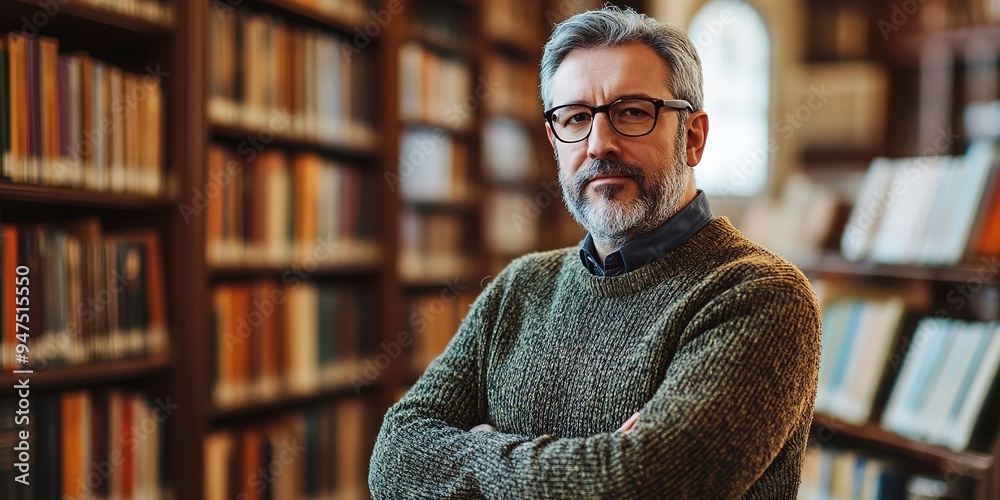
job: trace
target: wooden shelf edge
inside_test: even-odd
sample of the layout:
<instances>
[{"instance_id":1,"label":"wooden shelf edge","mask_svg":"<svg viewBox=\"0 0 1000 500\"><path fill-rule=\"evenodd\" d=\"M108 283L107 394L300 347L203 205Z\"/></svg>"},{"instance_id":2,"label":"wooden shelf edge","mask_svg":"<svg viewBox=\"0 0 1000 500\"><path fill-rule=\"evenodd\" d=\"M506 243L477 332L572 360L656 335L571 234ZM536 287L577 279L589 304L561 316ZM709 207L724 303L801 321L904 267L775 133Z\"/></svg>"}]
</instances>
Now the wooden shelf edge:
<instances>
[{"instance_id":1,"label":"wooden shelf edge","mask_svg":"<svg viewBox=\"0 0 1000 500\"><path fill-rule=\"evenodd\" d=\"M356 390L349 377L343 379L309 393L293 394L273 399L242 404L230 407L223 407L213 406L210 412L210 420L213 426L221 426L241 419L289 411L327 401L349 396L357 397L376 390L379 385L378 380Z\"/></svg>"},{"instance_id":2,"label":"wooden shelf edge","mask_svg":"<svg viewBox=\"0 0 1000 500\"><path fill-rule=\"evenodd\" d=\"M207 271L210 278L214 280L223 280L244 277L257 277L280 276L287 272L302 268L302 263L290 263L286 265L208 265ZM354 276L360 276L378 273L380 269L378 262L367 262L339 263L335 265L320 266L307 273L311 276L329 277Z\"/></svg>"},{"instance_id":3,"label":"wooden shelf edge","mask_svg":"<svg viewBox=\"0 0 1000 500\"><path fill-rule=\"evenodd\" d=\"M325 143L305 138L296 137L285 134L273 134L273 140L269 144L285 148L311 151L326 155L361 161L373 161L379 157L379 150L374 146L359 146L344 144ZM245 141L252 137L256 137L260 131L248 128L215 122L210 122L211 133L215 138L230 141Z\"/></svg>"},{"instance_id":4,"label":"wooden shelf edge","mask_svg":"<svg viewBox=\"0 0 1000 500\"><path fill-rule=\"evenodd\" d=\"M885 264L868 261L851 261L836 253L830 252L807 259L798 259L794 263L807 274L857 276L944 282L964 282L971 278L982 275L980 267L973 267L977 261L966 262L953 267L938 267L914 265L892 264ZM983 284L1000 284L1000 278L995 278Z\"/></svg>"},{"instance_id":5,"label":"wooden shelf edge","mask_svg":"<svg viewBox=\"0 0 1000 500\"><path fill-rule=\"evenodd\" d=\"M471 47L471 41L458 38L450 38L429 34L417 29L410 29L405 37L412 41L419 43L436 52L441 52L457 58L472 61L475 57L475 53Z\"/></svg>"},{"instance_id":6,"label":"wooden shelf edge","mask_svg":"<svg viewBox=\"0 0 1000 500\"><path fill-rule=\"evenodd\" d=\"M155 357L133 358L117 361L103 362L38 371L32 374L13 375L7 374L0 376L0 395L9 395L15 393L14 385L18 384L19 377L24 378L30 378L29 386L34 390L46 390L83 388L98 384L140 379L162 372L169 368L170 362L168 355Z\"/></svg>"},{"instance_id":7,"label":"wooden shelf edge","mask_svg":"<svg viewBox=\"0 0 1000 500\"><path fill-rule=\"evenodd\" d=\"M160 23L119 13L112 10L98 8L79 1L62 1L58 7L58 15L64 15L149 37L166 37L172 34L174 26L170 24ZM37 1L33 0L13 0L17 3L43 12Z\"/></svg>"},{"instance_id":8,"label":"wooden shelf edge","mask_svg":"<svg viewBox=\"0 0 1000 500\"><path fill-rule=\"evenodd\" d=\"M940 470L981 480L987 478L995 465L995 457L987 453L971 451L956 452L944 447L910 439L885 430L873 422L860 425L851 424L821 413L814 413L812 429L823 429L827 436L841 435L849 439L862 442L869 448L904 456L933 466Z\"/></svg>"},{"instance_id":9,"label":"wooden shelf edge","mask_svg":"<svg viewBox=\"0 0 1000 500\"><path fill-rule=\"evenodd\" d=\"M368 19L364 18L352 19L331 14L318 9L298 4L289 0L249 0L247 4L256 8L286 17L293 21L334 30L353 36L355 28L363 28ZM377 37L369 37L372 43L377 42Z\"/></svg>"},{"instance_id":10,"label":"wooden shelf edge","mask_svg":"<svg viewBox=\"0 0 1000 500\"><path fill-rule=\"evenodd\" d=\"M0 201L7 202L22 202L55 206L92 207L137 210L159 210L171 208L175 205L175 201L167 198L89 190L76 188L38 184L20 183L5 180L0 182Z\"/></svg>"}]
</instances>

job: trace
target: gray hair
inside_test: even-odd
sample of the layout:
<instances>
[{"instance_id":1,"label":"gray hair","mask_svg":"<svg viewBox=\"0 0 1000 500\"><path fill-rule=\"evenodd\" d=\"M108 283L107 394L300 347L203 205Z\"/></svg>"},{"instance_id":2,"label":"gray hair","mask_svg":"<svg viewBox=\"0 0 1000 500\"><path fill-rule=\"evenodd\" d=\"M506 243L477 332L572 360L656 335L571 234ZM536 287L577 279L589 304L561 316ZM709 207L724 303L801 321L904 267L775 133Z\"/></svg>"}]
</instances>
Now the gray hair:
<instances>
[{"instance_id":1,"label":"gray hair","mask_svg":"<svg viewBox=\"0 0 1000 500\"><path fill-rule=\"evenodd\" d=\"M656 20L629 8L624 10L614 6L607 6L601 9L584 12L573 16L558 24L545 45L540 67L541 96L545 110L553 106L552 80L559 66L567 55L574 49L601 48L640 43L650 47L660 55L670 68L670 75L666 86L674 94L674 98L687 100L696 111L703 107L703 80L700 59L692 42L684 31L674 26ZM681 113L682 119L686 119L687 113Z\"/></svg>"}]
</instances>

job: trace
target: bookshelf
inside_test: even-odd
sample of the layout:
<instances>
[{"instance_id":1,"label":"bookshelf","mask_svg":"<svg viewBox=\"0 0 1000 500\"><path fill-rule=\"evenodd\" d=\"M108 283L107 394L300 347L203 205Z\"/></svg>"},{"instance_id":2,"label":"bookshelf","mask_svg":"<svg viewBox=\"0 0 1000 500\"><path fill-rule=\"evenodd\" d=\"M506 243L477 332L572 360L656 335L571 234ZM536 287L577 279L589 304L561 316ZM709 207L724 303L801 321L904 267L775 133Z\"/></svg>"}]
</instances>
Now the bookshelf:
<instances>
[{"instance_id":1,"label":"bookshelf","mask_svg":"<svg viewBox=\"0 0 1000 500\"><path fill-rule=\"evenodd\" d=\"M84 478L91 459L108 460L134 427L155 413L155 402L174 396L170 383L181 350L174 332L186 317L175 296L185 283L170 242L182 240L187 232L173 221L180 148L167 150L163 146L179 137L183 95L178 92L178 42L182 28L176 25L172 3L122 2L110 7L81 1L60 2L43 11L35 2L5 1L0 9L3 60L0 153L4 153L4 180L0 181L0 215L4 230L4 300L14 300L10 279L17 264L30 266L29 351L34 372L30 377L32 422L14 424L12 409L21 397L14 386L27 375L11 373L17 365L9 360L0 376L4 381L1 433L6 445L13 433L26 430L33 436L34 494L43 495L80 494L74 480ZM101 478L94 490L159 497L169 493L176 481L155 472L171 467L164 435L175 431L170 418L145 428L142 446L126 454L115 479ZM12 463L2 467L4 498L27 498L28 490L14 490ZM13 353L13 310L4 308L3 356ZM103 136L80 135L89 129L86 120L102 114L109 122ZM106 93L103 103L79 85L91 85ZM86 81L80 67L104 75ZM156 78L156 84L142 85L144 75ZM9 56L23 49L22 58Z\"/></svg>"},{"instance_id":2,"label":"bookshelf","mask_svg":"<svg viewBox=\"0 0 1000 500\"><path fill-rule=\"evenodd\" d=\"M805 54L807 66L843 67L860 63L884 75L883 107L875 111L881 139L860 147L835 141L819 141L801 150L800 159L806 172L831 185L854 177L858 198L849 218L850 205L839 205L840 216L829 219L832 237L796 263L825 289L845 288L862 297L880 293L903 298L906 306L897 328L884 331L892 338L890 362L874 381L871 413L861 421L851 421L818 408L813 422L813 443L861 455L890 458L904 477L918 474L970 488L951 498L993 499L1000 495L1000 437L994 424L980 422L978 441L964 447L940 444L947 429L913 430L914 422L934 422L935 410L921 410L914 421L900 423L896 408L909 378L905 364L920 357L919 341L926 338L924 320L935 315L957 321L936 337L949 352L937 361L925 355L920 368L934 375L924 389L934 394L952 380L933 368L975 354L967 329L988 331L1000 318L1000 290L990 262L995 252L985 251L995 193L997 164L995 153L981 154L997 142L988 125L990 118L969 120L967 108L1000 99L997 59L997 28L1000 19L994 3L975 0L955 2L923 2L916 12L901 12L902 3L888 1L869 3L845 0L837 2L809 2L807 14L811 29ZM872 204L864 195L864 185L874 179L876 170L919 166L921 173L890 206L862 252L841 241L843 232L858 224L858 207ZM969 232L944 237L931 215L944 207L933 200L936 192L949 184L977 187L951 197L950 208L969 200L969 209L950 212L955 227L967 227ZM865 345L872 349L882 333L876 325L865 323ZM976 158L984 158L983 178L973 182ZM877 166L873 161L874 157L890 157L899 167ZM995 386L985 396L986 405L997 405ZM995 418L995 409L984 407L979 419ZM834 341L827 334L828 318L824 318L825 343ZM894 239L906 243L902 253L893 243ZM928 156L948 157L932 162L922 159ZM963 168L970 177L955 180ZM959 408L947 399L937 404ZM917 198L927 206L917 207Z\"/></svg>"}]
</instances>

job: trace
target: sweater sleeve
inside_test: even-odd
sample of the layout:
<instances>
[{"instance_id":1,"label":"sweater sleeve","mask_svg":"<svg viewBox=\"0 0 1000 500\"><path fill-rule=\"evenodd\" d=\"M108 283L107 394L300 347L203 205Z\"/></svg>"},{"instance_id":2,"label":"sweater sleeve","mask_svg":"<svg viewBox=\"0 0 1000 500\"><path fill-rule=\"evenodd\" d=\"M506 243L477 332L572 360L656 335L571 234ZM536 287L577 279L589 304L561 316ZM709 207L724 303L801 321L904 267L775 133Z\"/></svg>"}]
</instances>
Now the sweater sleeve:
<instances>
[{"instance_id":1,"label":"sweater sleeve","mask_svg":"<svg viewBox=\"0 0 1000 500\"><path fill-rule=\"evenodd\" d=\"M480 377L480 350L496 321L496 312L502 299L504 275L500 274L480 295L443 353L433 361L413 387L386 413L374 447L369 470L369 488L374 499L431 498L481 498L482 494L473 470L482 456L499 454L492 441L496 433L468 432L471 427L486 422L485 390ZM511 437L520 440L527 437Z\"/></svg>"},{"instance_id":2,"label":"sweater sleeve","mask_svg":"<svg viewBox=\"0 0 1000 500\"><path fill-rule=\"evenodd\" d=\"M811 290L803 280L770 278L748 282L728 290L709 302L687 326L685 337L658 390L642 410L637 426L628 434L613 432L582 438L543 436L529 441L495 431L490 438L492 447L467 448L471 453L460 467L475 470L476 480L487 498L736 498L743 494L774 460L791 435L809 423L815 393L820 351L820 314Z\"/></svg>"}]
</instances>

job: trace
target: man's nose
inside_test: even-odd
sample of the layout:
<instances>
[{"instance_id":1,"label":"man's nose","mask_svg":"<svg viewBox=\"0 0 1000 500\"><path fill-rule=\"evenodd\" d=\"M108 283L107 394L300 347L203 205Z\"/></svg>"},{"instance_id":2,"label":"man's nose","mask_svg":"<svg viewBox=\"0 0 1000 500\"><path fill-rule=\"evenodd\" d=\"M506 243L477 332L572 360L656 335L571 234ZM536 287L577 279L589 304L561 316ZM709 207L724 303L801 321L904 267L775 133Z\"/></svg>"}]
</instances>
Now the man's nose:
<instances>
[{"instance_id":1,"label":"man's nose","mask_svg":"<svg viewBox=\"0 0 1000 500\"><path fill-rule=\"evenodd\" d=\"M588 157L591 159L614 157L620 156L620 142L621 137L612 127L611 122L607 113L595 113L591 132L587 140L588 144Z\"/></svg>"}]
</instances>

